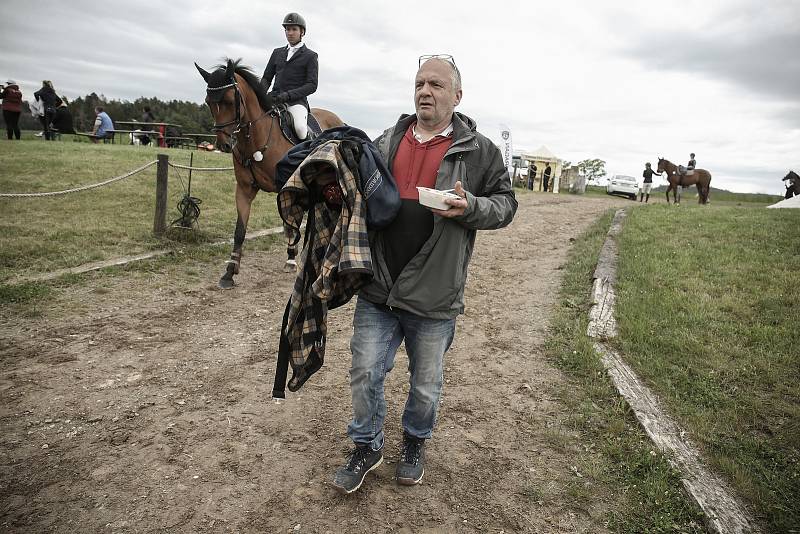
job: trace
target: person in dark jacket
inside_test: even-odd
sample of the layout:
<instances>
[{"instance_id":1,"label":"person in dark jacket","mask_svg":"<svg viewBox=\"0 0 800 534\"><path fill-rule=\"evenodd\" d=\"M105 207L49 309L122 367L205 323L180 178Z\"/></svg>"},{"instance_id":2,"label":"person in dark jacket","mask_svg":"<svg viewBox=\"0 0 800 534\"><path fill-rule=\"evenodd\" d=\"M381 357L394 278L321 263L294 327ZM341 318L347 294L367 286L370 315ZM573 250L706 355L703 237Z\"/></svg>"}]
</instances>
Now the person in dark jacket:
<instances>
[{"instance_id":1,"label":"person in dark jacket","mask_svg":"<svg viewBox=\"0 0 800 534\"><path fill-rule=\"evenodd\" d=\"M353 416L346 432L355 445L345 464L335 472L332 484L340 493L351 493L360 487L366 474L383 462L385 410L384 379L392 368L397 349L404 341L409 360L410 387L402 420L403 432L402 451L395 470L398 484L417 485L424 475L425 441L431 437L435 424L443 382L443 357L454 338L456 317L463 312L467 268L478 230L502 228L510 223L517 209L510 176L499 149L476 129L475 121L453 110L462 98L461 76L451 56L422 56L415 80L415 115L404 115L375 141L396 180L402 203L398 215L386 228L369 233L374 279L360 291L353 318L352 357L350 376ZM447 210L428 208L419 203L418 186L454 192L455 198L446 197Z\"/></svg>"},{"instance_id":2,"label":"person in dark jacket","mask_svg":"<svg viewBox=\"0 0 800 534\"><path fill-rule=\"evenodd\" d=\"M2 112L4 121L6 126L8 140L12 140L15 137L18 141L21 136L19 125L19 120L21 112L22 100L22 94L16 82L12 80L8 80L4 86L0 85L0 99L2 99Z\"/></svg>"},{"instance_id":3,"label":"person in dark jacket","mask_svg":"<svg viewBox=\"0 0 800 534\"><path fill-rule=\"evenodd\" d=\"M54 89L52 82L48 80L44 80L41 88L33 94L35 98L43 103L44 109L43 123L44 129L44 135L46 140L54 140L55 137L50 130L50 124L52 123L55 113L57 105L58 97Z\"/></svg>"},{"instance_id":4,"label":"person in dark jacket","mask_svg":"<svg viewBox=\"0 0 800 534\"><path fill-rule=\"evenodd\" d=\"M288 45L277 48L273 51L260 82L267 92L272 84L271 96L276 104L287 104L293 119L295 131L300 140L304 140L308 135L307 120L309 109L308 96L316 92L318 83L318 55L303 44L302 39L306 32L306 21L297 13L290 13L284 18L283 25Z\"/></svg>"},{"instance_id":5,"label":"person in dark jacket","mask_svg":"<svg viewBox=\"0 0 800 534\"><path fill-rule=\"evenodd\" d=\"M528 170L528 177L527 190L533 190L534 188L535 179L538 168L535 164L531 163Z\"/></svg>"},{"instance_id":6,"label":"person in dark jacket","mask_svg":"<svg viewBox=\"0 0 800 534\"><path fill-rule=\"evenodd\" d=\"M643 182L641 191L640 196L640 202L644 201L646 203L648 202L653 182L653 175L657 173L651 169L651 163L647 162L645 170L643 172Z\"/></svg>"},{"instance_id":7,"label":"person in dark jacket","mask_svg":"<svg viewBox=\"0 0 800 534\"><path fill-rule=\"evenodd\" d=\"M149 106L145 106L141 118L141 123L153 123L157 121ZM149 135L143 134L136 134L142 146L143 145L148 145L151 140ZM144 124L141 128L142 131L154 131L155 127L151 124Z\"/></svg>"},{"instance_id":8,"label":"person in dark jacket","mask_svg":"<svg viewBox=\"0 0 800 534\"><path fill-rule=\"evenodd\" d=\"M548 163L543 173L543 191L548 192L552 186L550 184L550 180L552 172L552 169L549 163Z\"/></svg>"},{"instance_id":9,"label":"person in dark jacket","mask_svg":"<svg viewBox=\"0 0 800 534\"><path fill-rule=\"evenodd\" d=\"M52 131L64 134L64 133L71 134L75 133L72 116L68 106L67 98L63 96L57 100L57 105L51 127Z\"/></svg>"}]
</instances>

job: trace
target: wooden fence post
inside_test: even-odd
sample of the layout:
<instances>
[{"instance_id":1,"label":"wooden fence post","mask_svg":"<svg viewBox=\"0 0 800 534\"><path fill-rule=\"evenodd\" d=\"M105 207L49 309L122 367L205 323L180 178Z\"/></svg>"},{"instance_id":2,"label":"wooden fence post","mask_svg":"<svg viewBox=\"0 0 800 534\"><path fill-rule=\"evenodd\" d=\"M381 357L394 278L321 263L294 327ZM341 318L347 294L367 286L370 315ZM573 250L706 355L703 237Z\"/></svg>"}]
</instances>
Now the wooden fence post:
<instances>
[{"instance_id":1,"label":"wooden fence post","mask_svg":"<svg viewBox=\"0 0 800 534\"><path fill-rule=\"evenodd\" d=\"M168 191L168 154L158 154L157 159L157 173L156 194L155 211L153 233L158 236L162 235L166 230L167 193Z\"/></svg>"}]
</instances>

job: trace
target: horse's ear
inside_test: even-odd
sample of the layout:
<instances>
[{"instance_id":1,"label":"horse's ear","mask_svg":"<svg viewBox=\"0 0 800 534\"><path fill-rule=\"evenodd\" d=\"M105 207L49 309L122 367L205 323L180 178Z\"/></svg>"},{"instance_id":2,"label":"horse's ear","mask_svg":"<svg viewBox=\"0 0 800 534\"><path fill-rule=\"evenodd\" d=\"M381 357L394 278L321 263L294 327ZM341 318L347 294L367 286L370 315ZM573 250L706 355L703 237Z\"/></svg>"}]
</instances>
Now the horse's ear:
<instances>
[{"instance_id":1,"label":"horse's ear","mask_svg":"<svg viewBox=\"0 0 800 534\"><path fill-rule=\"evenodd\" d=\"M228 59L227 63L226 74L226 78L229 79L233 77L235 70L234 66L234 62L230 59Z\"/></svg>"},{"instance_id":2,"label":"horse's ear","mask_svg":"<svg viewBox=\"0 0 800 534\"><path fill-rule=\"evenodd\" d=\"M195 62L195 66L199 72L200 74L206 82L207 83L209 83L209 79L211 75L210 73L206 71L202 68Z\"/></svg>"}]
</instances>

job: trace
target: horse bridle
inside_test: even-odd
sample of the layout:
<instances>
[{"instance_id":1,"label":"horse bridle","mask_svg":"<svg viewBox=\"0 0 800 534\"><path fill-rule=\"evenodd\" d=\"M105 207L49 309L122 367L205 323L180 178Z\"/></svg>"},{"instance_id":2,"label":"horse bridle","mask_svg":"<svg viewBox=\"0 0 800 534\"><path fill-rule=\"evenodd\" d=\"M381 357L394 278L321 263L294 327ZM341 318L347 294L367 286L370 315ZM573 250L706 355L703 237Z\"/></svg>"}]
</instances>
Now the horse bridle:
<instances>
[{"instance_id":1,"label":"horse bridle","mask_svg":"<svg viewBox=\"0 0 800 534\"><path fill-rule=\"evenodd\" d=\"M224 123L216 123L211 127L213 132L220 132L231 138L231 153L235 156L235 149L238 143L238 135L242 130L246 130L246 138L249 140L251 136L251 125L274 113L271 109L264 112L258 117L243 124L242 122L241 109L243 102L243 97L240 92L235 78L231 78L228 84L217 87L207 87L207 94L214 92L223 91L233 87L235 94L235 115L233 119ZM250 157L241 157L241 149L240 152L240 164L249 169L253 179L253 185L257 187L257 181L252 166L256 154L261 154L269 148L274 122L272 122L269 131L265 144L254 152ZM226 128L235 124L233 131L228 132Z\"/></svg>"},{"instance_id":2,"label":"horse bridle","mask_svg":"<svg viewBox=\"0 0 800 534\"><path fill-rule=\"evenodd\" d=\"M206 94L219 91L223 91L232 87L234 92L234 109L237 111L232 120L222 123L216 123L211 127L211 131L216 133L221 132L231 138L231 149L232 151L239 139L235 136L243 130L247 131L246 137L250 139L250 126L271 114L271 110L266 111L256 118L243 124L241 108L243 101L242 94L239 90L239 86L235 78L231 78L229 84L216 87L206 87ZM268 148L270 139L272 136L272 128L270 127L266 143L256 152L262 152ZM233 131L229 132L226 128L235 123Z\"/></svg>"},{"instance_id":3,"label":"horse bridle","mask_svg":"<svg viewBox=\"0 0 800 534\"><path fill-rule=\"evenodd\" d=\"M233 78L229 84L217 87L207 87L207 94L222 91L227 89L233 87L235 92L235 117L230 121L221 124L216 122L212 127L211 130L216 133L221 132L230 137L234 137L241 129L241 113L240 109L242 97L235 79ZM229 133L225 128L236 123L236 129L232 132Z\"/></svg>"}]
</instances>

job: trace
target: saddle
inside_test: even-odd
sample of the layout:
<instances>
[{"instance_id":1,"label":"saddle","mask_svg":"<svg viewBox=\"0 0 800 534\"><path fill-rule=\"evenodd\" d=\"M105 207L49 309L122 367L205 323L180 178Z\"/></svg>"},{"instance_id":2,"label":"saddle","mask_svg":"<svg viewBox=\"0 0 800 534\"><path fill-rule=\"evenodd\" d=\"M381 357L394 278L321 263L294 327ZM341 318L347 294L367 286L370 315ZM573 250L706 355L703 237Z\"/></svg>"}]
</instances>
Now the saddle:
<instances>
[{"instance_id":1,"label":"saddle","mask_svg":"<svg viewBox=\"0 0 800 534\"><path fill-rule=\"evenodd\" d=\"M296 145L303 141L316 138L321 134L322 129L313 114L309 112L307 116L308 135L307 139L298 139L294 126L293 116L289 113L287 104L279 104L272 109L278 117L280 128L284 136L288 140L294 145Z\"/></svg>"},{"instance_id":2,"label":"saddle","mask_svg":"<svg viewBox=\"0 0 800 534\"><path fill-rule=\"evenodd\" d=\"M690 176L694 174L694 169L688 169L684 166L679 164L678 169L679 175L684 176Z\"/></svg>"}]
</instances>

